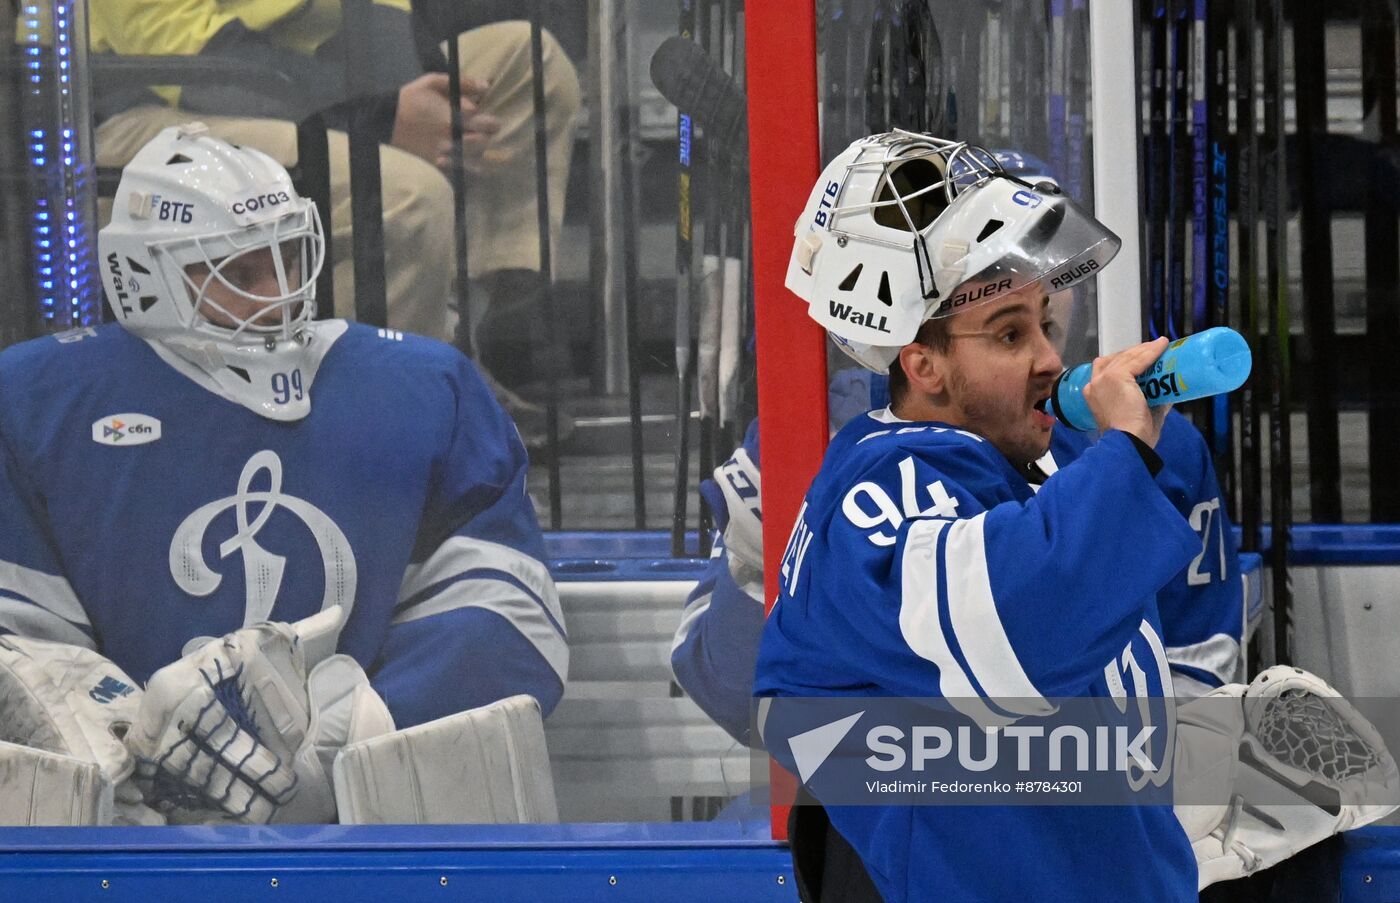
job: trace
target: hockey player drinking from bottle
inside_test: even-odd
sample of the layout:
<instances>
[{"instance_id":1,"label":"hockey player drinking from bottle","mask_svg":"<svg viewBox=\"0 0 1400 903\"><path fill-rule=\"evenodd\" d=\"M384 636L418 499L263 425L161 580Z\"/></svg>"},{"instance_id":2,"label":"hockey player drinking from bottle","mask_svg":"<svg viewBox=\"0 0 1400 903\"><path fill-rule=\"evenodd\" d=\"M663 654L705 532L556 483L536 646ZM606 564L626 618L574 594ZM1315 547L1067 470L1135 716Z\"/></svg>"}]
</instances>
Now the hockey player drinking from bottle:
<instances>
[{"instance_id":1,"label":"hockey player drinking from bottle","mask_svg":"<svg viewBox=\"0 0 1400 903\"><path fill-rule=\"evenodd\" d=\"M1150 410L1133 378L1160 356L1166 341L1148 343L1097 359L1086 396L1105 435L1070 464L1048 475L1035 465L1049 449L1054 421L1040 408L1063 366L1049 335L1048 295L1088 279L1116 255L1119 239L1052 186L1028 184L1006 175L985 150L900 131L857 141L825 169L798 224L788 283L841 348L865 367L891 375L891 406L854 420L833 438L793 532L806 538L801 563L785 560L778 599L765 627L757 666L755 695L945 697L960 711L980 709L1010 721L1052 711L1055 697L1171 695L1154 594L1200 552L1201 540L1153 479L1163 463L1155 451L1166 410ZM829 806L831 835L809 834L810 807L795 807L794 856L806 881L825 886L824 899L861 898L862 871L885 900L1188 900L1197 894L1193 850L1169 806L867 806ZM821 846L819 874L811 874L812 844ZM764 735L769 750L785 747L787 738ZM1104 867L1109 848L1128 868Z\"/></svg>"},{"instance_id":2,"label":"hockey player drinking from bottle","mask_svg":"<svg viewBox=\"0 0 1400 903\"><path fill-rule=\"evenodd\" d=\"M315 282L326 257L319 216L270 156L214 139L197 123L165 129L126 166L99 248L114 324L33 340L0 355L0 738L98 762L134 821L152 818L135 807L134 776L149 805L175 820L324 821L336 817L329 767L339 745L368 729L373 737L526 693L547 713L562 695L568 656L557 594L544 563L542 538L524 484L528 459L515 428L467 359L446 343L338 320L315 320ZM82 730L40 728L72 723L65 699L99 704L75 715Z\"/></svg>"}]
</instances>

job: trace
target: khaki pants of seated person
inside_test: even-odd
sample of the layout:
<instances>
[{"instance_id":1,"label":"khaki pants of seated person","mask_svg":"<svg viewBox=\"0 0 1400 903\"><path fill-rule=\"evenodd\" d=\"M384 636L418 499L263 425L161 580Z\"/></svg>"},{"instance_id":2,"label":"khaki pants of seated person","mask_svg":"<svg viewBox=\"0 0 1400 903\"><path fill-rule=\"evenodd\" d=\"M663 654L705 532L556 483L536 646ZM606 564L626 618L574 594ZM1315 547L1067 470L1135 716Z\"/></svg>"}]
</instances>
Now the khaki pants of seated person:
<instances>
[{"instance_id":1,"label":"khaki pants of seated person","mask_svg":"<svg viewBox=\"0 0 1400 903\"><path fill-rule=\"evenodd\" d=\"M528 22L493 23L464 33L458 38L463 74L490 80L491 86L481 100L480 109L501 119L501 127L469 174L467 197L468 259L472 278L507 269L539 269L539 243L536 194L534 110ZM384 255L389 321L394 328L451 341L456 325L455 305L450 305L455 259L452 189L449 178L425 160L383 144L380 154L384 221ZM288 166L296 162L296 127L287 121L194 114L171 107L143 106L112 116L98 128L95 141L98 166L123 166L162 128L198 119L207 123L214 136L261 150ZM552 238L557 244L580 94L576 72L555 39L544 33L544 80L546 107L547 171ZM347 135L334 130L329 134L335 310L337 316L354 317L351 204ZM105 221L111 208L104 203L101 217Z\"/></svg>"}]
</instances>

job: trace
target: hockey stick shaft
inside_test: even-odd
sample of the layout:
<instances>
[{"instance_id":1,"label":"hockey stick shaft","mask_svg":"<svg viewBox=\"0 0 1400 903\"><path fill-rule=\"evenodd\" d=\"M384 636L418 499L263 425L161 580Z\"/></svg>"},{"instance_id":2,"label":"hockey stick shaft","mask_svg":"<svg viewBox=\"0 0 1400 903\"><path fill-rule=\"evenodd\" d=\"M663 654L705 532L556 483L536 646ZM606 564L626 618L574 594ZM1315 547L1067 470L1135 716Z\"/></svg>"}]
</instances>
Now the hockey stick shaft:
<instances>
[{"instance_id":1,"label":"hockey stick shaft","mask_svg":"<svg viewBox=\"0 0 1400 903\"><path fill-rule=\"evenodd\" d=\"M1169 152L1171 175L1169 187L1168 239L1167 334L1172 340L1188 333L1185 299L1185 260L1187 212L1190 208L1191 156L1188 124L1191 21L1189 14L1188 0L1174 0L1169 7L1171 27Z\"/></svg>"},{"instance_id":2,"label":"hockey stick shaft","mask_svg":"<svg viewBox=\"0 0 1400 903\"><path fill-rule=\"evenodd\" d=\"M536 190L536 205L540 272L544 311L543 335L547 361L543 369L547 376L546 423L546 464L549 477L549 506L551 527L556 530L562 527L562 495L558 419L558 362L561 357L557 341L556 325L558 321L553 285L551 222L548 175L548 142L544 68L543 31L541 0L532 0L530 20Z\"/></svg>"},{"instance_id":3,"label":"hockey stick shaft","mask_svg":"<svg viewBox=\"0 0 1400 903\"><path fill-rule=\"evenodd\" d=\"M686 526L689 465L689 422L691 386L691 312L693 284L692 261L694 252L692 229L692 151L693 127L688 111L678 109L678 137L676 266L675 361L677 377L671 550L674 557L683 557ZM695 0L680 0L679 31L682 38L694 39L696 27Z\"/></svg>"},{"instance_id":4,"label":"hockey stick shaft","mask_svg":"<svg viewBox=\"0 0 1400 903\"><path fill-rule=\"evenodd\" d=\"M1234 157L1230 135L1229 58L1230 0L1207 0L1206 55L1206 84L1208 111L1209 220L1207 250L1209 280L1206 326L1229 325L1230 267L1230 193L1232 189ZM1233 455L1232 395L1222 394L1215 399L1210 409L1208 433L1218 477L1232 517L1238 517L1238 508L1234 503L1235 471Z\"/></svg>"},{"instance_id":5,"label":"hockey stick shaft","mask_svg":"<svg viewBox=\"0 0 1400 903\"><path fill-rule=\"evenodd\" d=\"M1165 0L1150 0L1149 33L1149 103L1147 157L1146 247L1150 309L1148 335L1153 338L1167 333L1166 294L1166 227L1169 168L1167 129L1168 75L1168 12Z\"/></svg>"},{"instance_id":6,"label":"hockey stick shaft","mask_svg":"<svg viewBox=\"0 0 1400 903\"><path fill-rule=\"evenodd\" d=\"M1261 171L1264 187L1268 307L1271 347L1268 362L1270 421L1271 570L1274 634L1274 663L1291 664L1291 632L1292 592L1288 563L1291 535L1292 501L1289 376L1291 367L1289 310L1287 292L1287 195L1283 109L1284 77L1282 3L1275 3L1265 10L1263 52L1265 134L1268 138Z\"/></svg>"},{"instance_id":7,"label":"hockey stick shaft","mask_svg":"<svg viewBox=\"0 0 1400 903\"><path fill-rule=\"evenodd\" d=\"M1296 171L1307 175L1300 179L1300 246L1305 333L1312 365L1306 399L1309 466L1310 511L1313 522L1338 522L1342 519L1340 457L1337 404L1337 358L1334 318L1332 239L1326 180L1310 176L1325 171L1327 116L1324 9L1317 4L1293 4L1293 29L1298 133Z\"/></svg>"},{"instance_id":8,"label":"hockey stick shaft","mask_svg":"<svg viewBox=\"0 0 1400 903\"><path fill-rule=\"evenodd\" d=\"M632 112L629 48L630 44L628 16L612 14L616 62L603 61L603 65L614 65L612 81L616 93L619 139L624 300L624 317L626 329L627 371L634 526L638 531L647 528L645 464L641 388L642 359L638 317L639 292L637 237L638 209L634 152L636 141Z\"/></svg>"},{"instance_id":9,"label":"hockey stick shaft","mask_svg":"<svg viewBox=\"0 0 1400 903\"><path fill-rule=\"evenodd\" d=\"M449 79L449 101L451 108L452 163L451 172L454 206L454 244L456 259L454 293L459 321L457 333L462 351L475 359L475 339L471 324L469 300L468 238L465 212L468 191L463 143L464 124L462 115L461 62L459 43L455 34L447 40Z\"/></svg>"},{"instance_id":10,"label":"hockey stick shaft","mask_svg":"<svg viewBox=\"0 0 1400 903\"><path fill-rule=\"evenodd\" d=\"M1398 238L1397 207L1385 191L1369 191L1364 217L1367 301L1366 310L1366 338L1371 348L1395 347L1400 338L1395 312L1400 303L1396 287L1400 280L1400 261L1395 252ZM1369 366L1368 456L1371 520L1382 522L1400 520L1400 483L1393 478L1393 463L1400 458L1400 392L1385 354L1371 354ZM1368 136L1380 146L1394 143L1396 132L1396 23L1390 4L1383 0L1367 0L1362 7L1362 65L1363 121L1373 125ZM1371 174L1374 182L1384 164L1378 159Z\"/></svg>"},{"instance_id":11,"label":"hockey stick shaft","mask_svg":"<svg viewBox=\"0 0 1400 903\"><path fill-rule=\"evenodd\" d=\"M1237 207L1239 263L1236 269L1240 282L1243 330L1257 361L1261 354L1257 264L1257 178L1258 141L1256 133L1254 52L1256 11L1255 0L1236 0L1236 94L1238 198ZM1240 392L1240 521L1242 529L1241 547L1248 552L1261 549L1262 488L1258 399L1259 375L1256 371Z\"/></svg>"}]
</instances>

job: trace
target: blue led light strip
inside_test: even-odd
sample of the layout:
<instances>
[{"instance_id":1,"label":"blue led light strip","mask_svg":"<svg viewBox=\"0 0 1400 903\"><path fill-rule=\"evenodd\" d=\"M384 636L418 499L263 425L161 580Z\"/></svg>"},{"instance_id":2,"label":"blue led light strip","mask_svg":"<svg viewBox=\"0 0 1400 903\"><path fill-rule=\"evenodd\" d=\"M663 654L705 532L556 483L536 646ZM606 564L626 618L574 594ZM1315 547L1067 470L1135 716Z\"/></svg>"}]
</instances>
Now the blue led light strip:
<instances>
[{"instance_id":1,"label":"blue led light strip","mask_svg":"<svg viewBox=\"0 0 1400 903\"><path fill-rule=\"evenodd\" d=\"M86 41L83 0L56 0L43 4L25 0L19 13L29 102L26 110L30 124L25 144L35 188L31 227L40 316L47 331L94 324L100 320L101 298L92 238L94 213L92 167L85 155L87 97L79 75L86 48L75 43L75 39Z\"/></svg>"}]
</instances>

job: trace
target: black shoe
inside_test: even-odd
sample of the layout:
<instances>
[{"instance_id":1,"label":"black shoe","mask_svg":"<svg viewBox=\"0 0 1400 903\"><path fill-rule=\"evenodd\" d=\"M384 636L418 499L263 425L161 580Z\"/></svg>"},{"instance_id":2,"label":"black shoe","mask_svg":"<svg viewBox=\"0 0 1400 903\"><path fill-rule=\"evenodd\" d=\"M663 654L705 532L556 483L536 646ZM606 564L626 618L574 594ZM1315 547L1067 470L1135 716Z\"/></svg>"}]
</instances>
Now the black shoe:
<instances>
[{"instance_id":1,"label":"black shoe","mask_svg":"<svg viewBox=\"0 0 1400 903\"><path fill-rule=\"evenodd\" d=\"M550 353L543 324L546 281L539 271L512 269L488 274L474 283L470 301L477 313L472 333L477 361L504 385L518 391L521 387L538 380L548 367L557 365L558 356ZM459 323L459 348L467 325Z\"/></svg>"}]
</instances>

